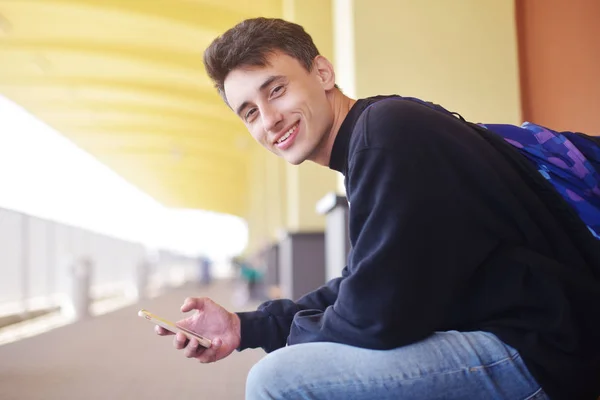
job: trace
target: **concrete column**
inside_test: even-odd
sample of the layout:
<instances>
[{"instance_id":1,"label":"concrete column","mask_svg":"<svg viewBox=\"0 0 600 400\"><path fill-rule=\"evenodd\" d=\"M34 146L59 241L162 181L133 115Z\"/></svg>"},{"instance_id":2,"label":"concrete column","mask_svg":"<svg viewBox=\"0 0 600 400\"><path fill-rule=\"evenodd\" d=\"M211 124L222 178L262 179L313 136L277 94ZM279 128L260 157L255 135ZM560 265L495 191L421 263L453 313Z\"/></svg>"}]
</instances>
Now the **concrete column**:
<instances>
[{"instance_id":1,"label":"concrete column","mask_svg":"<svg viewBox=\"0 0 600 400\"><path fill-rule=\"evenodd\" d=\"M305 294L317 288L326 282L325 278L324 233L320 232L302 232L300 233L290 233L281 241L279 255L280 283L281 293L284 298L288 298L296 300Z\"/></svg>"},{"instance_id":2,"label":"concrete column","mask_svg":"<svg viewBox=\"0 0 600 400\"><path fill-rule=\"evenodd\" d=\"M274 243L266 248L264 256L266 266L265 283L268 288L277 287L280 283L279 258L279 243Z\"/></svg>"},{"instance_id":3,"label":"concrete column","mask_svg":"<svg viewBox=\"0 0 600 400\"><path fill-rule=\"evenodd\" d=\"M151 267L151 262L148 257L144 257L139 261L134 270L134 284L135 298L138 300L144 299L148 297L148 291L149 279Z\"/></svg>"},{"instance_id":4,"label":"concrete column","mask_svg":"<svg viewBox=\"0 0 600 400\"><path fill-rule=\"evenodd\" d=\"M342 270L346 265L349 251L351 246L350 244L348 228L348 211L349 211L347 199L332 192L327 195L317 203L317 212L326 216L325 241L326 281L340 276Z\"/></svg>"},{"instance_id":5,"label":"concrete column","mask_svg":"<svg viewBox=\"0 0 600 400\"><path fill-rule=\"evenodd\" d=\"M23 213L21 216L21 290L21 306L23 315L26 316L29 311L30 285L30 256L31 248L30 225L30 217Z\"/></svg>"},{"instance_id":6,"label":"concrete column","mask_svg":"<svg viewBox=\"0 0 600 400\"><path fill-rule=\"evenodd\" d=\"M91 316L91 303L92 301L90 292L93 269L93 264L90 258L83 257L71 261L68 271L70 272L69 296L68 300L63 311L67 316L76 321L86 319Z\"/></svg>"}]
</instances>

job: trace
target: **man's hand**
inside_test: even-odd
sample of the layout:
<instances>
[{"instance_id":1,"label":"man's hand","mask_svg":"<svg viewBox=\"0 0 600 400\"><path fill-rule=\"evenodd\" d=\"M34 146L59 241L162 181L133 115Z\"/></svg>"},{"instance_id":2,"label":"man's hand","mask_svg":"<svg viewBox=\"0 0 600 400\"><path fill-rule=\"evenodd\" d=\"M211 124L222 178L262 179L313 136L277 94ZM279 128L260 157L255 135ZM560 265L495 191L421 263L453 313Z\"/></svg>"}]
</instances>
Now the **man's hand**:
<instances>
[{"instance_id":1,"label":"man's hand","mask_svg":"<svg viewBox=\"0 0 600 400\"><path fill-rule=\"evenodd\" d=\"M217 361L226 357L234 351L240 345L241 335L240 321L238 315L229 312L221 306L208 298L187 298L181 308L182 313L196 310L195 314L177 322L178 326L192 331L213 341L209 349L199 345L197 339L193 338L188 341L187 337L181 333L176 333L173 344L176 349L183 350L186 357L196 359L202 363L208 363ZM156 333L162 336L174 334L156 325L155 329Z\"/></svg>"}]
</instances>

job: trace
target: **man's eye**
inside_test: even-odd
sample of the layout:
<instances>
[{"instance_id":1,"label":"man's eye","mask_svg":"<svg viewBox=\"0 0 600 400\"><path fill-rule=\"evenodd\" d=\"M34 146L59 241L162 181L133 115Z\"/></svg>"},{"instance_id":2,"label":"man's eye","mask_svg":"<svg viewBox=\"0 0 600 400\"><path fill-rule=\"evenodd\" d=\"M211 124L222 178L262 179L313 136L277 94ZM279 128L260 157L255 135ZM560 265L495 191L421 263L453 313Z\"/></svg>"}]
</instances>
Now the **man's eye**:
<instances>
[{"instance_id":1,"label":"man's eye","mask_svg":"<svg viewBox=\"0 0 600 400\"><path fill-rule=\"evenodd\" d=\"M284 87L281 85L277 86L271 91L271 96L277 95L278 94L282 91Z\"/></svg>"},{"instance_id":2,"label":"man's eye","mask_svg":"<svg viewBox=\"0 0 600 400\"><path fill-rule=\"evenodd\" d=\"M246 121L255 114L256 110L256 108L253 108L249 110L248 111L245 115L244 118Z\"/></svg>"}]
</instances>

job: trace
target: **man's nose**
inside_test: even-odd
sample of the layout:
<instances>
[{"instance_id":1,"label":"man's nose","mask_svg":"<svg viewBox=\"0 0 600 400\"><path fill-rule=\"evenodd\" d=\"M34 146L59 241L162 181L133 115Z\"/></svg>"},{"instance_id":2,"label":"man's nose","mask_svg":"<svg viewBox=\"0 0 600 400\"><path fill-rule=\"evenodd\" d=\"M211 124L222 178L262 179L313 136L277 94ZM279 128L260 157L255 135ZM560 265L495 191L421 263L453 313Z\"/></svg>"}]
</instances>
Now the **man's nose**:
<instances>
[{"instance_id":1,"label":"man's nose","mask_svg":"<svg viewBox=\"0 0 600 400\"><path fill-rule=\"evenodd\" d=\"M282 128L279 126L283 119L282 115L276 108L267 106L268 107L264 107L261 113L263 122L263 125L266 132L278 132L276 131Z\"/></svg>"}]
</instances>

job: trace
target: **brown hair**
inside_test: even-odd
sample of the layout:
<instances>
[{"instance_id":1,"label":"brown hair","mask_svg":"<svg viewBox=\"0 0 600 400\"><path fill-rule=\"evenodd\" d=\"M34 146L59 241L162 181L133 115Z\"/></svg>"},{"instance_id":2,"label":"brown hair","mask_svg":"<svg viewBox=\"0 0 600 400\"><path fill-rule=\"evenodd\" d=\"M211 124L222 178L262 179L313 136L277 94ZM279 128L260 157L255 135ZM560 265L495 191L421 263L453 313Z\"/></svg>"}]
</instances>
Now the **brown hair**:
<instances>
[{"instance_id":1,"label":"brown hair","mask_svg":"<svg viewBox=\"0 0 600 400\"><path fill-rule=\"evenodd\" d=\"M315 57L319 55L318 50L309 34L299 25L282 19L261 17L244 20L215 39L204 52L204 65L207 72L222 98L227 102L224 90L224 82L229 72L237 68L245 66L266 66L268 56L278 51L282 52L298 60L307 70L311 71Z\"/></svg>"}]
</instances>

